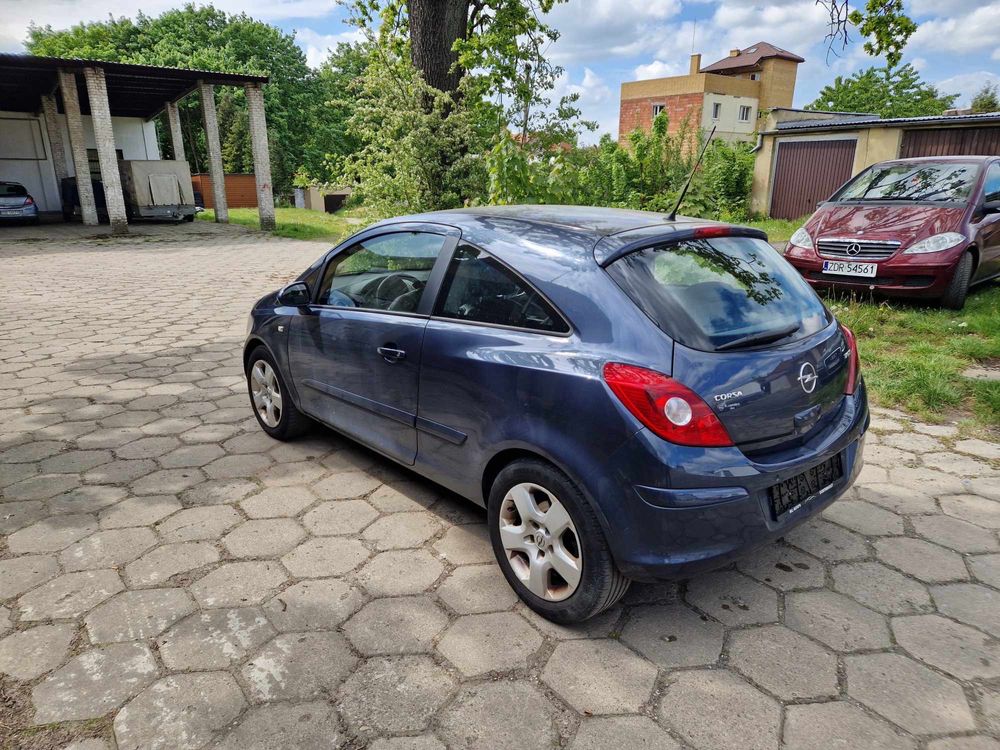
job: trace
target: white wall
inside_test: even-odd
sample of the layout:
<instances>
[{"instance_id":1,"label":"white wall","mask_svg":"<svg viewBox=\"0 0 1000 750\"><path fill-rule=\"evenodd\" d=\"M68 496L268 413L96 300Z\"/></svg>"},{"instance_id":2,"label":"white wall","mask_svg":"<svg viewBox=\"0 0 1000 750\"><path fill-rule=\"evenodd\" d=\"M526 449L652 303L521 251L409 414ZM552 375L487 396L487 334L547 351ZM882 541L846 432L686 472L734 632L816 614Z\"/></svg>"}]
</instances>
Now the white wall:
<instances>
[{"instance_id":1,"label":"white wall","mask_svg":"<svg viewBox=\"0 0 1000 750\"><path fill-rule=\"evenodd\" d=\"M112 124L116 149L122 150L124 159L143 159L156 160L160 159L154 121L147 122L138 117L112 117ZM75 169L70 156L69 138L65 115L58 115L60 130L62 134L67 156L67 171L70 176L75 176ZM96 144L91 116L81 116L87 149L96 149Z\"/></svg>"},{"instance_id":2,"label":"white wall","mask_svg":"<svg viewBox=\"0 0 1000 750\"><path fill-rule=\"evenodd\" d=\"M758 110L758 99L751 97L734 96L714 93L705 93L702 114L702 127L707 133L714 125L716 129L716 136L730 140L744 139L749 141L756 128L756 121ZM739 111L741 106L750 106L750 119L745 122L739 120ZM721 112L718 120L712 117L715 103L721 104Z\"/></svg>"}]
</instances>

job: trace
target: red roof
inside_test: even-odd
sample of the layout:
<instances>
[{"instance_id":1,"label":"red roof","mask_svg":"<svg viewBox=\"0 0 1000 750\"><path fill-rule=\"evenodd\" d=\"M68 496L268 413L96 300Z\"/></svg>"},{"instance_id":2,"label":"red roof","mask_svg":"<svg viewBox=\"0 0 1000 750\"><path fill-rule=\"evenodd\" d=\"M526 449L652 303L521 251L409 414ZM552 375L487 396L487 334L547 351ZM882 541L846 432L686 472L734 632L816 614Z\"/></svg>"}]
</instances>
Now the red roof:
<instances>
[{"instance_id":1,"label":"red roof","mask_svg":"<svg viewBox=\"0 0 1000 750\"><path fill-rule=\"evenodd\" d=\"M701 72L724 72L757 67L762 60L768 58L781 58L799 63L804 62L804 58L766 42L760 42L740 51L739 55L727 57L701 69Z\"/></svg>"}]
</instances>

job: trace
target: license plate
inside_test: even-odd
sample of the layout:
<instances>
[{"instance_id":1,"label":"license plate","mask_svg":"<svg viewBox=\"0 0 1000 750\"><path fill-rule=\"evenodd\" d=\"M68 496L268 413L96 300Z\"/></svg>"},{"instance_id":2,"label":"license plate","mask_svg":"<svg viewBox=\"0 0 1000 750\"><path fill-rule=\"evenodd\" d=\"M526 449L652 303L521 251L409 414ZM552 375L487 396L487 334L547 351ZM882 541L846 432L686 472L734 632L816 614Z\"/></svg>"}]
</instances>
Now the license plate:
<instances>
[{"instance_id":1,"label":"license plate","mask_svg":"<svg viewBox=\"0 0 1000 750\"><path fill-rule=\"evenodd\" d=\"M843 476L841 455L839 454L824 462L771 487L769 493L771 509L775 520L795 510L807 500L827 489Z\"/></svg>"},{"instance_id":2,"label":"license plate","mask_svg":"<svg viewBox=\"0 0 1000 750\"><path fill-rule=\"evenodd\" d=\"M0 210L0 216L21 216L23 212L19 209L14 210Z\"/></svg>"},{"instance_id":3,"label":"license plate","mask_svg":"<svg viewBox=\"0 0 1000 750\"><path fill-rule=\"evenodd\" d=\"M848 261L831 261L827 260L823 262L823 273L849 276L874 277L877 275L877 264Z\"/></svg>"}]
</instances>

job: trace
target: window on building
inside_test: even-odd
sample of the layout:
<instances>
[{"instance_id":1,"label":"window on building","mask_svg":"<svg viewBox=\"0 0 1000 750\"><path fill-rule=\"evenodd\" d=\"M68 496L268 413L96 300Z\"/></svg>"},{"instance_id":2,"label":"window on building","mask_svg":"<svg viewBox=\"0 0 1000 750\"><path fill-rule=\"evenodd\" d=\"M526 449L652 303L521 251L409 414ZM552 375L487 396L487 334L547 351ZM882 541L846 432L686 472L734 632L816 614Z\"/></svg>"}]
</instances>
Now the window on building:
<instances>
[{"instance_id":1,"label":"window on building","mask_svg":"<svg viewBox=\"0 0 1000 750\"><path fill-rule=\"evenodd\" d=\"M759 72L755 72L750 74L749 78L751 79L749 80L760 80L760 76L761 77Z\"/></svg>"},{"instance_id":2,"label":"window on building","mask_svg":"<svg viewBox=\"0 0 1000 750\"><path fill-rule=\"evenodd\" d=\"M717 103L713 103L712 114L712 119L716 120L720 119L721 115L722 104L719 102L715 102Z\"/></svg>"},{"instance_id":3,"label":"window on building","mask_svg":"<svg viewBox=\"0 0 1000 750\"><path fill-rule=\"evenodd\" d=\"M747 105L741 105L739 109L739 120L742 122L750 122L752 108Z\"/></svg>"},{"instance_id":4,"label":"window on building","mask_svg":"<svg viewBox=\"0 0 1000 750\"><path fill-rule=\"evenodd\" d=\"M663 112L665 108L665 104L652 104L652 113L654 118Z\"/></svg>"}]
</instances>

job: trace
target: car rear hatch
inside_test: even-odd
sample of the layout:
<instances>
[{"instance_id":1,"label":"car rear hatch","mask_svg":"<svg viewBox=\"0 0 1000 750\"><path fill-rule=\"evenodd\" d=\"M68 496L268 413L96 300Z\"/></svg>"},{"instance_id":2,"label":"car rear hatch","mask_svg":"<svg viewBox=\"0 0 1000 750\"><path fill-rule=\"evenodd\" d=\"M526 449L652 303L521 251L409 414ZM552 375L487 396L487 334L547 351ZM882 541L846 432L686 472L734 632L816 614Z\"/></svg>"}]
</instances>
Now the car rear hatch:
<instances>
[{"instance_id":1,"label":"car rear hatch","mask_svg":"<svg viewBox=\"0 0 1000 750\"><path fill-rule=\"evenodd\" d=\"M756 232L741 230L729 235L730 228L713 226L702 230L688 230L639 247L623 247L607 256L602 264L631 299L675 342L671 377L691 389L707 403L725 427L734 443L749 454L766 452L806 439L835 417L842 407L850 360L850 346L838 325L803 278Z\"/></svg>"},{"instance_id":2,"label":"car rear hatch","mask_svg":"<svg viewBox=\"0 0 1000 750\"><path fill-rule=\"evenodd\" d=\"M15 183L0 183L0 208L6 209L17 208L21 208L26 205L28 194L24 187Z\"/></svg>"}]
</instances>

